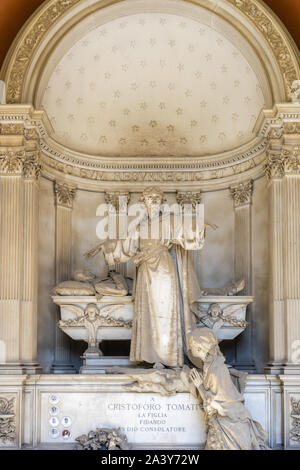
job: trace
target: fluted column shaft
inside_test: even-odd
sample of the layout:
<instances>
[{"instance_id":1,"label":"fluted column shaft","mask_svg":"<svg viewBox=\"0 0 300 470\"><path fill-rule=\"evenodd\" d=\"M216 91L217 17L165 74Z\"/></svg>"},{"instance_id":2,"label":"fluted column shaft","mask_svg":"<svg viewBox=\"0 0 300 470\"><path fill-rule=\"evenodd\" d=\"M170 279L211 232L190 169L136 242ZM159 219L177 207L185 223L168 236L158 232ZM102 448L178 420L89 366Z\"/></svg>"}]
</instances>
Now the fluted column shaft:
<instances>
[{"instance_id":1,"label":"fluted column shaft","mask_svg":"<svg viewBox=\"0 0 300 470\"><path fill-rule=\"evenodd\" d=\"M291 374L300 373L300 148L299 144L300 136L296 129L292 129L292 138L284 134L285 130L288 134L290 127L284 126L280 133L281 140L270 141L268 152L268 161L266 167L266 174L269 181L270 225L270 271L271 275L270 302L270 361L265 371L276 374L281 373ZM289 145L284 145L286 140Z\"/></svg>"},{"instance_id":2,"label":"fluted column shaft","mask_svg":"<svg viewBox=\"0 0 300 470\"><path fill-rule=\"evenodd\" d=\"M2 342L2 351L5 357L0 357L0 373L9 374L35 373L40 370L37 363L37 295L38 273L38 194L39 156L37 138L35 131L28 131L19 125L3 125L1 129L0 144L0 338ZM6 146L1 145L4 141Z\"/></svg>"},{"instance_id":3,"label":"fluted column shaft","mask_svg":"<svg viewBox=\"0 0 300 470\"><path fill-rule=\"evenodd\" d=\"M235 247L234 254L235 282L242 279L246 282L242 295L252 295L252 204L253 182L249 181L230 187L232 197L234 202L235 220ZM237 338L235 345L235 367L246 371L255 372L255 365L253 357L253 348L252 339L253 331L251 319L252 315L252 309L250 305L247 310L247 320L249 323L246 330Z\"/></svg>"},{"instance_id":4,"label":"fluted column shaft","mask_svg":"<svg viewBox=\"0 0 300 470\"><path fill-rule=\"evenodd\" d=\"M56 268L56 284L70 279L72 272L71 256L72 244L72 217L73 201L77 190L72 186L62 183L55 182L56 211L56 238L55 242ZM70 338L59 329L57 325L60 318L60 313L58 308L57 313L55 335L55 344L54 363L52 367L52 372L64 374L67 373L75 373L75 369L71 361L71 343Z\"/></svg>"}]
</instances>

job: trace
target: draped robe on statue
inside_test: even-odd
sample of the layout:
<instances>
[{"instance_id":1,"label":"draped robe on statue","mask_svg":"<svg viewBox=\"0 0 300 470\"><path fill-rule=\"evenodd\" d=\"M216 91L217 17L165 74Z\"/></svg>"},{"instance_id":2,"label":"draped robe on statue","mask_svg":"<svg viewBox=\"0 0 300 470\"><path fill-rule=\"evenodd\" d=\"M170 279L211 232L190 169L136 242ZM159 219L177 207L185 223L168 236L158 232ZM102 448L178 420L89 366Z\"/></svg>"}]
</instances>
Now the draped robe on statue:
<instances>
[{"instance_id":1,"label":"draped robe on statue","mask_svg":"<svg viewBox=\"0 0 300 470\"><path fill-rule=\"evenodd\" d=\"M200 298L201 294L189 255L188 250L198 250L203 247L205 238L205 228L197 226L197 219L193 215L192 226L184 227L182 223L177 223L175 218L171 216L170 221L168 235L163 232L162 227L163 215L159 219L159 236L146 239L141 236L143 221L123 240L109 240L105 242L102 248L107 264L112 265L132 259L137 268L134 296L134 317L131 343L130 360L136 362L145 361L152 364L159 363L172 367L182 366L184 361L184 344L187 336L195 326L195 320L192 312L194 302ZM169 251L174 247L176 256L174 261Z\"/></svg>"}]
</instances>

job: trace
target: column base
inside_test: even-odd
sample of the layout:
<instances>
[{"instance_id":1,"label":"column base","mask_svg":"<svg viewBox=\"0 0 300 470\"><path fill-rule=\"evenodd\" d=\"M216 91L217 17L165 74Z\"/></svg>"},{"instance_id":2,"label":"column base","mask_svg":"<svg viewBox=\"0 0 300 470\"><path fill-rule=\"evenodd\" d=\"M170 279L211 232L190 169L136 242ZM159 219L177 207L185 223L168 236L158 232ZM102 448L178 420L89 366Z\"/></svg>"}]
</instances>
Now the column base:
<instances>
[{"instance_id":1,"label":"column base","mask_svg":"<svg viewBox=\"0 0 300 470\"><path fill-rule=\"evenodd\" d=\"M110 370L115 367L123 367L128 368L133 367L133 363L129 359L128 357L118 356L100 356L97 358L82 356L83 364L80 370L80 374L100 374L111 373Z\"/></svg>"},{"instance_id":2,"label":"column base","mask_svg":"<svg viewBox=\"0 0 300 470\"><path fill-rule=\"evenodd\" d=\"M53 374L77 374L77 372L76 367L71 364L61 363L56 363L52 365L50 372Z\"/></svg>"},{"instance_id":3,"label":"column base","mask_svg":"<svg viewBox=\"0 0 300 470\"><path fill-rule=\"evenodd\" d=\"M264 369L265 374L272 375L279 375L283 373L283 367L284 367L282 363L272 362L271 362L267 364Z\"/></svg>"},{"instance_id":4,"label":"column base","mask_svg":"<svg viewBox=\"0 0 300 470\"><path fill-rule=\"evenodd\" d=\"M257 371L255 364L252 362L239 362L231 364L231 368L232 367L240 371L247 372L250 374L254 374L258 372Z\"/></svg>"},{"instance_id":5,"label":"column base","mask_svg":"<svg viewBox=\"0 0 300 470\"><path fill-rule=\"evenodd\" d=\"M300 375L300 364L298 363L280 363L272 362L274 363L269 363L264 369L266 374L275 375Z\"/></svg>"},{"instance_id":6,"label":"column base","mask_svg":"<svg viewBox=\"0 0 300 470\"><path fill-rule=\"evenodd\" d=\"M27 375L27 373L25 364L17 362L8 362L4 363L0 363L0 375Z\"/></svg>"}]
</instances>

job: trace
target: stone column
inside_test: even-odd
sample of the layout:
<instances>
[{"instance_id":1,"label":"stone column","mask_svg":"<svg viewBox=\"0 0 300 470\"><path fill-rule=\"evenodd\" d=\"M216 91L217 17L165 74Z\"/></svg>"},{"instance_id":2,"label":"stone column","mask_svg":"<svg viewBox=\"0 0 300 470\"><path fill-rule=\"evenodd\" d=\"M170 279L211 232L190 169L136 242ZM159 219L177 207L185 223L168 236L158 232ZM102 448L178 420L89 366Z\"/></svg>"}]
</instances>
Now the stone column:
<instances>
[{"instance_id":1,"label":"stone column","mask_svg":"<svg viewBox=\"0 0 300 470\"><path fill-rule=\"evenodd\" d=\"M56 218L56 243L55 247L56 261L56 284L70 279L72 272L71 258L72 244L72 216L73 202L76 192L76 188L65 183L55 182ZM71 362L71 339L59 329L57 324L60 319L60 313L57 308L57 318L55 334L55 357L51 372L59 374L74 373L77 372Z\"/></svg>"},{"instance_id":2,"label":"stone column","mask_svg":"<svg viewBox=\"0 0 300 470\"><path fill-rule=\"evenodd\" d=\"M268 152L268 163L266 167L266 175L269 181L269 252L270 256L269 301L269 362L265 372L277 374L281 372L285 357L285 332L284 309L284 258L283 251L284 229L284 186L283 182L284 168L283 162L281 156L281 149L276 149Z\"/></svg>"},{"instance_id":3,"label":"stone column","mask_svg":"<svg viewBox=\"0 0 300 470\"><path fill-rule=\"evenodd\" d=\"M284 373L291 374L295 373L300 374L300 136L298 136L298 146L285 146L283 149L284 173L283 185L284 187L284 210L285 212L283 220L284 228L284 299L285 317L286 333L286 360L284 366Z\"/></svg>"},{"instance_id":4,"label":"stone column","mask_svg":"<svg viewBox=\"0 0 300 470\"><path fill-rule=\"evenodd\" d=\"M195 213L197 204L201 204L201 191L194 191L196 192L188 191L177 191L176 196L177 203L181 205L182 210L186 205L187 209L190 206L193 213ZM196 250L198 251L192 251L191 253L191 257L195 271L198 277L198 266L200 262L199 255L200 255L200 251Z\"/></svg>"},{"instance_id":5,"label":"stone column","mask_svg":"<svg viewBox=\"0 0 300 470\"><path fill-rule=\"evenodd\" d=\"M108 190L105 194L105 201L108 207L108 216L111 224L115 226L116 235L121 234L127 232L127 224L128 204L130 200L130 194L127 192L108 192ZM126 276L127 274L127 268L126 263L120 263L110 268Z\"/></svg>"},{"instance_id":6,"label":"stone column","mask_svg":"<svg viewBox=\"0 0 300 470\"><path fill-rule=\"evenodd\" d=\"M36 361L37 357L37 310L38 256L38 179L40 171L38 142L37 135L34 130L25 130L23 124L3 124L1 128L0 143L0 307L0 337L5 357L0 359L0 374L31 374L38 373L40 369Z\"/></svg>"},{"instance_id":7,"label":"stone column","mask_svg":"<svg viewBox=\"0 0 300 470\"><path fill-rule=\"evenodd\" d=\"M280 374L300 374L300 122L287 122L282 124L280 128L271 129L269 136L268 157L266 168L266 175L269 181L270 227L270 278L271 282L270 295L270 361L266 368L267 373Z\"/></svg>"},{"instance_id":8,"label":"stone column","mask_svg":"<svg viewBox=\"0 0 300 470\"><path fill-rule=\"evenodd\" d=\"M235 282L243 278L245 282L245 287L241 295L252 295L252 226L251 213L253 186L253 182L249 181L231 187L230 190L234 202L235 220L235 248L234 252ZM251 372L255 372L255 367L252 350L252 326L251 322L252 312L251 306L249 306L247 312L247 320L250 322L247 328L236 340L235 362L234 366L241 370Z\"/></svg>"}]
</instances>

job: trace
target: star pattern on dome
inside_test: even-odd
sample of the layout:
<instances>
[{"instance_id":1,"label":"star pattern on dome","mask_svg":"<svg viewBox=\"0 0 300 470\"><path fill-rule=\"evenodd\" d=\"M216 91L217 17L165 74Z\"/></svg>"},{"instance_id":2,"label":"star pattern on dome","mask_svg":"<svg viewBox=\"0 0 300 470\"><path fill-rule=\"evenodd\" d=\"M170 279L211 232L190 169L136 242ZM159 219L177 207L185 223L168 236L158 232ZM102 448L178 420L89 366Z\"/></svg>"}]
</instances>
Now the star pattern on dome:
<instances>
[{"instance_id":1,"label":"star pattern on dome","mask_svg":"<svg viewBox=\"0 0 300 470\"><path fill-rule=\"evenodd\" d=\"M161 155L165 153L178 154L199 154L225 151L243 144L252 138L253 126L264 104L263 88L250 65L240 51L226 38L210 27L191 19L169 14L143 13L114 20L90 31L70 49L55 67L44 92L42 106L48 114L55 131L55 138L73 149L89 153L132 154L148 153Z\"/></svg>"}]
</instances>

